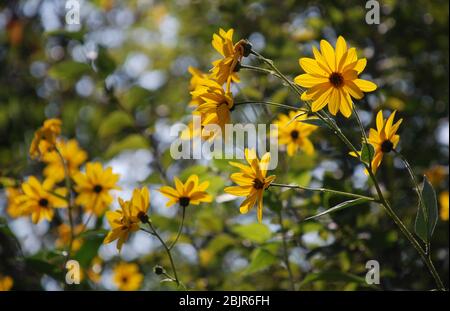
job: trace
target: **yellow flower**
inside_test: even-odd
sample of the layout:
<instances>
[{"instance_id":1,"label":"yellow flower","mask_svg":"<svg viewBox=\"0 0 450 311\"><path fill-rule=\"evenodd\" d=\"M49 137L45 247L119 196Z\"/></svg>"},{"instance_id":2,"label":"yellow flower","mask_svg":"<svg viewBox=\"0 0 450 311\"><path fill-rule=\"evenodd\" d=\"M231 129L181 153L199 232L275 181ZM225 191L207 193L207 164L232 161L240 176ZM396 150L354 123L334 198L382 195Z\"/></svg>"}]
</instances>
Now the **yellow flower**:
<instances>
[{"instance_id":1,"label":"yellow flower","mask_svg":"<svg viewBox=\"0 0 450 311\"><path fill-rule=\"evenodd\" d=\"M369 133L368 142L375 148L375 153L372 162L372 169L374 173L380 165L384 154L390 152L396 148L400 138L396 133L399 127L402 122L402 119L398 120L395 124L393 124L396 112L395 110L386 121L385 118L384 120L382 111L380 110L377 115L376 120L376 125L377 129L370 129Z\"/></svg>"},{"instance_id":2,"label":"yellow flower","mask_svg":"<svg viewBox=\"0 0 450 311\"><path fill-rule=\"evenodd\" d=\"M12 287L14 282L13 283L13 279L9 276L4 276L0 275L0 292L3 291L7 291L11 290Z\"/></svg>"},{"instance_id":3,"label":"yellow flower","mask_svg":"<svg viewBox=\"0 0 450 311\"><path fill-rule=\"evenodd\" d=\"M150 195L147 187L143 187L140 189L134 189L131 200L131 208L132 214L136 216L142 223L146 223L148 220L147 212L149 207Z\"/></svg>"},{"instance_id":4,"label":"yellow flower","mask_svg":"<svg viewBox=\"0 0 450 311\"><path fill-rule=\"evenodd\" d=\"M118 289L124 291L133 291L139 289L142 283L143 279L143 275L139 272L139 268L137 264L133 263L119 263L114 267L113 271L114 277L113 275L113 280Z\"/></svg>"},{"instance_id":5,"label":"yellow flower","mask_svg":"<svg viewBox=\"0 0 450 311\"><path fill-rule=\"evenodd\" d=\"M23 194L21 190L22 189L17 188L9 187L7 189L6 187L7 205L8 203L7 212L10 217L15 218L28 215L29 214L29 210L25 210L21 204L19 204L18 198Z\"/></svg>"},{"instance_id":6,"label":"yellow flower","mask_svg":"<svg viewBox=\"0 0 450 311\"><path fill-rule=\"evenodd\" d=\"M447 172L446 168L444 166L440 165L434 165L434 166L430 168L425 171L425 174L430 182L434 187L437 187L446 180Z\"/></svg>"},{"instance_id":7,"label":"yellow flower","mask_svg":"<svg viewBox=\"0 0 450 311\"><path fill-rule=\"evenodd\" d=\"M121 250L123 244L128 240L129 234L138 230L139 230L139 220L133 212L132 208L131 201L125 201L119 198L120 209L113 211L106 211L106 217L109 223L111 230L105 238L103 242L105 245L117 239L118 241L116 246L119 251Z\"/></svg>"},{"instance_id":8,"label":"yellow flower","mask_svg":"<svg viewBox=\"0 0 450 311\"><path fill-rule=\"evenodd\" d=\"M224 189L225 192L236 196L245 196L246 198L240 206L240 211L243 215L253 208L257 204L257 217L259 222L262 222L263 197L263 193L270 185L276 177L275 175L267 176L267 169L270 162L270 153L265 153L259 162L254 149L245 149L245 157L249 165L248 166L237 162L228 162L233 166L238 167L241 171L241 173L232 173L231 178L238 186L228 187Z\"/></svg>"},{"instance_id":9,"label":"yellow flower","mask_svg":"<svg viewBox=\"0 0 450 311\"><path fill-rule=\"evenodd\" d=\"M33 223L37 223L44 219L51 221L54 215L54 208L64 208L68 206L66 200L61 198L65 196L68 190L64 188L58 188L54 189L54 180L47 178L42 184L32 175L27 181L22 184L22 188L23 194L18 197L17 201L21 206L21 208L31 214ZM51 194L53 193L58 195Z\"/></svg>"},{"instance_id":10,"label":"yellow flower","mask_svg":"<svg viewBox=\"0 0 450 311\"><path fill-rule=\"evenodd\" d=\"M353 105L352 98L360 99L364 96L363 92L369 92L374 91L377 87L374 83L366 80L359 79L358 76L364 69L367 62L365 58L358 59L355 47L348 49L345 39L341 36L338 37L335 50L326 40L321 40L320 45L320 52L313 46L314 59L310 58L301 58L298 63L306 73L296 77L294 81L297 84L308 89L301 97L302 100L312 101L312 111L315 112L321 110L327 105L331 114L336 115L339 110L347 119L352 113L352 109Z\"/></svg>"},{"instance_id":11,"label":"yellow flower","mask_svg":"<svg viewBox=\"0 0 450 311\"><path fill-rule=\"evenodd\" d=\"M99 283L101 279L101 273L103 269L103 263L100 257L95 257L92 261L90 266L87 272L87 275L90 280L95 283Z\"/></svg>"},{"instance_id":12,"label":"yellow flower","mask_svg":"<svg viewBox=\"0 0 450 311\"><path fill-rule=\"evenodd\" d=\"M205 73L196 68L190 66L189 65L188 70L191 75L190 84L190 90L195 90L198 85L200 84L203 79L208 77L208 74Z\"/></svg>"},{"instance_id":13,"label":"yellow flower","mask_svg":"<svg viewBox=\"0 0 450 311\"><path fill-rule=\"evenodd\" d=\"M57 229L58 234L58 238L55 242L55 246L58 248L65 248L69 245L71 237L71 230L69 225L64 223L60 225L59 225ZM72 245L72 252L74 252L78 251L83 243L83 239L78 237L73 240ZM77 236L82 233L85 229L85 226L82 224L80 224L74 227L74 235Z\"/></svg>"},{"instance_id":14,"label":"yellow flower","mask_svg":"<svg viewBox=\"0 0 450 311\"><path fill-rule=\"evenodd\" d=\"M201 126L212 125L218 125L224 134L225 125L231 123L231 112L234 106L234 102L231 93L228 88L226 92L217 82L210 80L208 81L212 86L206 90L199 96L202 100L194 111L200 114L201 118ZM206 133L203 128L202 133L202 137L213 137L218 133Z\"/></svg>"},{"instance_id":15,"label":"yellow flower","mask_svg":"<svg viewBox=\"0 0 450 311\"><path fill-rule=\"evenodd\" d=\"M61 134L61 120L57 119L49 119L44 122L43 126L34 133L34 137L31 144L29 152L32 158L37 158L54 149L56 142L57 137Z\"/></svg>"},{"instance_id":16,"label":"yellow flower","mask_svg":"<svg viewBox=\"0 0 450 311\"><path fill-rule=\"evenodd\" d=\"M245 40L241 40L235 44L233 42L233 36L234 30L230 28L227 32L219 28L219 34L213 34L212 47L223 56L222 58L213 62L212 77L221 85L225 83L229 84L232 82L239 82L240 80L237 74L238 67L242 58L249 55L251 47Z\"/></svg>"},{"instance_id":17,"label":"yellow flower","mask_svg":"<svg viewBox=\"0 0 450 311\"><path fill-rule=\"evenodd\" d=\"M113 199L109 191L115 189L121 189L115 185L119 179L119 175L112 172L112 168L110 167L103 169L101 164L97 162L89 162L86 166L86 173L77 172L73 177L76 184L75 189L78 194L74 203L84 206L86 211L95 213L98 216L102 215L107 207L110 205Z\"/></svg>"},{"instance_id":18,"label":"yellow flower","mask_svg":"<svg viewBox=\"0 0 450 311\"><path fill-rule=\"evenodd\" d=\"M449 219L449 192L447 191L443 191L439 196L439 202L441 207L440 212L440 218L444 221L448 221Z\"/></svg>"},{"instance_id":19,"label":"yellow flower","mask_svg":"<svg viewBox=\"0 0 450 311\"><path fill-rule=\"evenodd\" d=\"M205 181L199 184L199 179L197 175L191 175L184 184L176 177L174 178L175 188L168 186L164 186L157 190L170 200L166 204L167 208L177 203L182 207L186 207L190 204L194 205L198 205L202 202L208 203L212 201L212 197L205 191L209 186L209 182Z\"/></svg>"},{"instance_id":20,"label":"yellow flower","mask_svg":"<svg viewBox=\"0 0 450 311\"><path fill-rule=\"evenodd\" d=\"M69 176L73 176L78 171L80 166L86 161L87 157L87 153L79 147L78 143L74 138L66 142L61 140L57 141L56 146L61 155L64 159L66 163L68 168ZM62 181L65 177L65 173L64 166L62 162L61 158L56 151L52 151L43 155L42 160L43 162L48 163L43 172L46 177L50 177L57 182Z\"/></svg>"},{"instance_id":21,"label":"yellow flower","mask_svg":"<svg viewBox=\"0 0 450 311\"><path fill-rule=\"evenodd\" d=\"M299 149L303 151L308 155L314 154L314 147L308 137L311 133L317 129L317 126L305 123L300 120L306 120L308 117L306 113L300 114L294 111L290 111L288 115L283 114L279 114L278 119L273 123L278 125L278 140L281 145L286 145L288 155L293 156L297 151Z\"/></svg>"}]
</instances>

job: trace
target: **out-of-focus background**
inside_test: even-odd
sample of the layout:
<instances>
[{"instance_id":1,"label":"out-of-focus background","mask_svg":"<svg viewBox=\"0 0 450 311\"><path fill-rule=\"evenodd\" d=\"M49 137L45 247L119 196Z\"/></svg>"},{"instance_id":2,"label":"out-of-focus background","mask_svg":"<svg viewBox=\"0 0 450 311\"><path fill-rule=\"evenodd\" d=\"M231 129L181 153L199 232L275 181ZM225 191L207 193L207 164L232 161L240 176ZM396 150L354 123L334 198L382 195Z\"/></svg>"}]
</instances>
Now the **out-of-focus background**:
<instances>
[{"instance_id":1,"label":"out-of-focus background","mask_svg":"<svg viewBox=\"0 0 450 311\"><path fill-rule=\"evenodd\" d=\"M0 203L0 275L10 275L14 281L14 289L62 290L57 240L61 238L54 223L43 222L33 226L29 217L12 218L7 212L7 199L4 189L33 175L41 176L43 164L29 159L28 150L34 132L46 118L59 117L63 122L63 136L76 139L92 160L102 161L120 175L120 190L114 196L129 197L134 186L147 185L151 190L151 218L167 239L176 234L180 216L177 207L165 208L165 200L154 190L177 175L185 178L192 172L211 182L210 193L216 197L213 203L188 208L185 232L174 251L179 274L189 288L200 290L276 290L289 288L287 272L281 260L280 227L277 222L277 208L282 205L287 211L283 222L288 229L289 259L299 288L307 290L349 290L368 289L364 279L367 260L375 259L381 264L381 290L434 288L432 280L416 253L380 208L366 205L349 208L324 219L305 222L297 221L339 202L339 198L307 193L280 193L267 198L263 226L255 226L256 214L241 215L236 201L223 194L223 188L229 184L230 166L224 161L171 160L168 148L173 139L167 135L170 125L190 120L189 65L207 72L218 55L211 45L212 34L221 28L235 28L235 39L248 38L255 50L274 60L281 70L292 78L302 72L297 62L300 57L311 56L311 47L324 38L333 43L340 34L369 61L363 76L376 82L379 88L357 104L366 127L373 126L377 110L396 110L402 119L400 149L419 175L427 174L435 187L440 203L441 213L433 239L433 256L437 269L448 285L449 250L448 246L449 70L448 1L381 0L381 24L366 24L364 1L237 1L79 0L81 25L66 25L65 0L2 1L0 6ZM158 243L143 232L135 233L119 255L114 244L102 245L107 220L100 218L90 223L92 231L104 232L85 236L78 258L87 274L79 289L118 289L112 279L115 265L124 261L137 263L144 278L140 289L173 289L151 271L158 263L169 270L168 259ZM311 158L300 153L291 159L280 153L282 163L275 172L284 183L293 182L366 193L369 186L361 166L345 154L343 145L322 128L312 137L318 153ZM388 155L378 175L396 211L412 229L417 207L417 199L407 172L400 161ZM235 97L296 104L299 100L275 79L256 73L242 72L239 87L232 90ZM248 107L242 112L250 122L269 123L277 115L274 109L268 116L257 107ZM359 139L356 122L337 118L338 122L355 143ZM245 61L258 66L257 59L251 58Z\"/></svg>"}]
</instances>

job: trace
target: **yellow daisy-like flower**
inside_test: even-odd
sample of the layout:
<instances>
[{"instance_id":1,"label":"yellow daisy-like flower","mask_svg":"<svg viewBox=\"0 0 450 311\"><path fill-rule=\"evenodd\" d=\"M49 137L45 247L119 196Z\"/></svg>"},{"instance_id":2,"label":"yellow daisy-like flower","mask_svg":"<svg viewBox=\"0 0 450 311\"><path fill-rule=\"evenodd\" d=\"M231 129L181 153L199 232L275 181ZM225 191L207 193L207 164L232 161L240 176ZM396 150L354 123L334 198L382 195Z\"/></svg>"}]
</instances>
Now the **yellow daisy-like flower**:
<instances>
[{"instance_id":1,"label":"yellow daisy-like flower","mask_svg":"<svg viewBox=\"0 0 450 311\"><path fill-rule=\"evenodd\" d=\"M57 141L56 146L61 155L66 163L68 170L69 175L72 176L79 171L79 167L86 161L87 157L87 153L79 147L78 143L74 138L66 142L61 140ZM43 172L46 177L50 177L57 182L62 181L65 177L65 170L61 158L56 151L52 151L47 153L42 156L42 161L48 164L45 168Z\"/></svg>"},{"instance_id":2,"label":"yellow daisy-like flower","mask_svg":"<svg viewBox=\"0 0 450 311\"><path fill-rule=\"evenodd\" d=\"M0 275L0 292L3 291L10 291L13 286L13 279L9 276L4 276Z\"/></svg>"},{"instance_id":3,"label":"yellow daisy-like flower","mask_svg":"<svg viewBox=\"0 0 450 311\"><path fill-rule=\"evenodd\" d=\"M273 123L278 125L278 131L277 135L279 144L286 146L287 154L290 156L294 156L298 149L304 151L308 155L314 155L314 147L312 143L309 138L310 134L317 129L317 126L310 124L305 123L300 120L306 120L308 117L306 113L300 114L295 111L290 111L288 115L283 114L279 114L278 119Z\"/></svg>"},{"instance_id":4,"label":"yellow daisy-like flower","mask_svg":"<svg viewBox=\"0 0 450 311\"><path fill-rule=\"evenodd\" d=\"M133 212L132 205L130 201L125 201L119 198L120 209L113 211L106 211L106 217L109 223L111 230L105 238L103 242L105 244L110 243L115 240L118 240L116 247L120 252L124 243L127 241L130 234L131 233L139 230L139 220Z\"/></svg>"},{"instance_id":5,"label":"yellow daisy-like flower","mask_svg":"<svg viewBox=\"0 0 450 311\"><path fill-rule=\"evenodd\" d=\"M150 203L150 195L147 187L143 187L140 189L134 189L131 201L132 214L137 216L136 217L143 223L144 223L148 222L148 218L147 213Z\"/></svg>"},{"instance_id":6,"label":"yellow daisy-like flower","mask_svg":"<svg viewBox=\"0 0 450 311\"><path fill-rule=\"evenodd\" d=\"M63 223L57 227L58 238L55 242L55 246L58 248L65 248L69 245L71 237L71 229L69 225L64 223ZM73 240L72 245L72 252L75 252L79 250L83 243L83 239L78 237ZM82 233L85 229L85 227L83 224L79 224L74 227L74 235L77 236Z\"/></svg>"},{"instance_id":7,"label":"yellow daisy-like flower","mask_svg":"<svg viewBox=\"0 0 450 311\"><path fill-rule=\"evenodd\" d=\"M402 119L398 120L394 125L394 120L396 112L395 110L386 121L385 118L384 120L382 111L380 110L377 115L376 120L376 125L377 129L370 129L369 133L368 142L373 146L375 150L375 154L372 161L372 169L374 173L380 165L384 154L390 152L396 148L400 139L400 136L396 134L401 123L402 123Z\"/></svg>"},{"instance_id":8,"label":"yellow daisy-like flower","mask_svg":"<svg viewBox=\"0 0 450 311\"><path fill-rule=\"evenodd\" d=\"M369 132L368 142L373 146L375 154L373 156L372 162L371 164L372 168L372 172L375 174L382 161L384 154L390 152L396 148L400 139L400 136L396 134L397 131L403 120L403 119L398 120L394 125L394 121L396 110L391 114L387 120L383 118L383 113L381 109L377 114L376 121L376 129L371 128ZM361 153L357 154L350 152L349 154L355 157L359 157Z\"/></svg>"},{"instance_id":9,"label":"yellow daisy-like flower","mask_svg":"<svg viewBox=\"0 0 450 311\"><path fill-rule=\"evenodd\" d=\"M29 214L29 210L25 210L18 200L18 198L23 194L20 188L7 187L9 188L6 188L7 206L7 210L6 210L8 214L11 218L17 218L23 216L25 216Z\"/></svg>"},{"instance_id":10,"label":"yellow daisy-like flower","mask_svg":"<svg viewBox=\"0 0 450 311\"><path fill-rule=\"evenodd\" d=\"M242 58L249 55L251 48L250 44L244 40L241 40L235 44L233 42L234 29L230 29L226 31L221 28L218 34L213 34L212 47L223 56L222 58L213 62L212 77L220 84L235 82L240 82L237 72L239 64Z\"/></svg>"},{"instance_id":11,"label":"yellow daisy-like flower","mask_svg":"<svg viewBox=\"0 0 450 311\"><path fill-rule=\"evenodd\" d=\"M54 180L46 178L43 183L40 183L36 177L32 176L22 184L23 195L20 195L17 199L18 204L20 204L22 209L30 213L33 223L37 223L44 219L51 221L54 215L54 208L63 208L67 207L67 201L61 198L66 195L67 189L63 188L58 188L54 189ZM57 194L57 196L51 193Z\"/></svg>"},{"instance_id":12,"label":"yellow daisy-like flower","mask_svg":"<svg viewBox=\"0 0 450 311\"><path fill-rule=\"evenodd\" d=\"M425 173L426 176L430 182L434 187L437 187L447 179L448 172L445 166L439 165L434 165L434 166L426 170Z\"/></svg>"},{"instance_id":13,"label":"yellow daisy-like flower","mask_svg":"<svg viewBox=\"0 0 450 311\"><path fill-rule=\"evenodd\" d=\"M76 184L75 186L75 190L78 194L74 203L84 206L86 211L95 213L98 216L102 215L106 209L112 202L113 198L109 192L114 189L121 189L116 185L119 179L119 175L113 173L112 168L110 167L103 169L101 164L97 162L89 162L86 166L86 173L79 172L75 173L73 177Z\"/></svg>"},{"instance_id":14,"label":"yellow daisy-like flower","mask_svg":"<svg viewBox=\"0 0 450 311\"><path fill-rule=\"evenodd\" d=\"M200 114L202 118L201 123L202 126L210 125L218 125L224 134L225 125L230 124L231 120L231 112L234 106L234 102L232 97L232 93L227 88L227 91L223 90L221 86L212 80L208 80L210 84L214 85L214 88L209 89L200 95L202 101L197 107L195 111ZM203 129L202 136L206 137L215 136L216 134L209 133L205 133Z\"/></svg>"},{"instance_id":15,"label":"yellow daisy-like flower","mask_svg":"<svg viewBox=\"0 0 450 311\"><path fill-rule=\"evenodd\" d=\"M174 178L175 188L168 186L164 186L157 190L170 200L166 204L167 208L177 203L184 208L191 204L192 205L198 205L202 202L208 203L212 201L212 196L207 193L206 191L209 186L209 182L205 181L199 184L199 179L197 175L191 175L184 184L176 177Z\"/></svg>"},{"instance_id":16,"label":"yellow daisy-like flower","mask_svg":"<svg viewBox=\"0 0 450 311\"><path fill-rule=\"evenodd\" d=\"M378 87L372 82L358 78L358 76L364 69L367 62L365 58L358 59L355 47L348 49L345 39L341 36L338 37L335 50L326 40L321 40L320 45L320 52L313 46L314 59L310 58L301 58L299 61L300 66L306 73L296 77L294 81L296 84L309 89L301 95L301 100L312 101L312 111L315 112L321 110L327 105L331 114L336 115L339 111L347 118L351 116L353 104L352 97L356 99L360 99L364 96L363 92L372 92Z\"/></svg>"},{"instance_id":17,"label":"yellow daisy-like flower","mask_svg":"<svg viewBox=\"0 0 450 311\"><path fill-rule=\"evenodd\" d=\"M48 152L54 150L57 138L61 133L61 126L62 122L58 119L49 119L44 122L43 126L34 133L34 137L31 144L29 152L32 158L38 158Z\"/></svg>"},{"instance_id":18,"label":"yellow daisy-like flower","mask_svg":"<svg viewBox=\"0 0 450 311\"><path fill-rule=\"evenodd\" d=\"M448 191L444 191L439 195L440 211L440 216L441 220L446 221L450 220L449 219L449 193Z\"/></svg>"},{"instance_id":19,"label":"yellow daisy-like flower","mask_svg":"<svg viewBox=\"0 0 450 311\"><path fill-rule=\"evenodd\" d=\"M245 157L249 165L245 165L237 162L228 162L233 166L240 168L241 172L232 174L231 179L239 186L232 186L224 189L225 192L236 196L245 196L246 198L240 206L240 211L243 215L253 208L257 203L257 218L260 223L262 220L263 198L263 193L270 185L276 177L275 175L267 176L267 169L270 162L270 153L265 153L259 162L255 150L251 149L245 149Z\"/></svg>"},{"instance_id":20,"label":"yellow daisy-like flower","mask_svg":"<svg viewBox=\"0 0 450 311\"><path fill-rule=\"evenodd\" d=\"M133 263L119 263L114 267L113 271L114 277L113 275L113 280L118 289L124 291L134 291L139 289L142 283L143 279L143 275L139 272L139 268L137 264Z\"/></svg>"}]
</instances>

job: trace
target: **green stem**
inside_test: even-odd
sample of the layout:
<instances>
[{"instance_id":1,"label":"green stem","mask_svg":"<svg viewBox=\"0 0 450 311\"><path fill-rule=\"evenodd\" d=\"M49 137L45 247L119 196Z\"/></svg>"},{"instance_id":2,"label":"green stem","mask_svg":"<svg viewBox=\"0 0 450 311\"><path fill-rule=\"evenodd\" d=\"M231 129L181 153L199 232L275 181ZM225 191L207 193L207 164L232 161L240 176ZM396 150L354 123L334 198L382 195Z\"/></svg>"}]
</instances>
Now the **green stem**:
<instances>
[{"instance_id":1,"label":"green stem","mask_svg":"<svg viewBox=\"0 0 450 311\"><path fill-rule=\"evenodd\" d=\"M170 250L174 247L176 243L177 243L182 231L184 224L186 209L186 208L184 205L182 208L182 217L180 225L178 230L177 235L175 239L168 248Z\"/></svg>"},{"instance_id":2,"label":"green stem","mask_svg":"<svg viewBox=\"0 0 450 311\"><path fill-rule=\"evenodd\" d=\"M286 237L286 231L283 225L283 219L281 209L278 211L279 221L282 237L283 255L283 259L286 266L286 268L288 272L290 283L290 289L291 291L295 291L295 282L293 274L290 265L289 260L288 247Z\"/></svg>"},{"instance_id":3,"label":"green stem","mask_svg":"<svg viewBox=\"0 0 450 311\"><path fill-rule=\"evenodd\" d=\"M379 202L374 198L370 197L346 192L340 191L324 188L313 188L297 185L281 184L277 183L271 183L270 186L282 187L285 188L296 189L300 190L318 192L327 193L354 198L364 199L368 201L370 201Z\"/></svg>"},{"instance_id":4,"label":"green stem","mask_svg":"<svg viewBox=\"0 0 450 311\"><path fill-rule=\"evenodd\" d=\"M150 221L145 222L148 224L150 228L153 235L157 237L161 244L164 248L169 258L170 262L174 275L174 280L177 284L178 287L180 284L180 282L178 278L177 272L172 256L171 251L168 247L166 243L164 241L156 231Z\"/></svg>"},{"instance_id":5,"label":"green stem","mask_svg":"<svg viewBox=\"0 0 450 311\"><path fill-rule=\"evenodd\" d=\"M291 110L298 110L299 108L297 107L284 104L267 101L242 101L244 102L240 102L234 103L234 107L242 105L251 104L258 104L263 105L274 106L283 108Z\"/></svg>"},{"instance_id":6,"label":"green stem","mask_svg":"<svg viewBox=\"0 0 450 311\"><path fill-rule=\"evenodd\" d=\"M281 75L280 77L275 71L266 69L264 68L247 65L241 65L240 69L246 69L252 71L268 74L273 75L281 79Z\"/></svg>"}]
</instances>

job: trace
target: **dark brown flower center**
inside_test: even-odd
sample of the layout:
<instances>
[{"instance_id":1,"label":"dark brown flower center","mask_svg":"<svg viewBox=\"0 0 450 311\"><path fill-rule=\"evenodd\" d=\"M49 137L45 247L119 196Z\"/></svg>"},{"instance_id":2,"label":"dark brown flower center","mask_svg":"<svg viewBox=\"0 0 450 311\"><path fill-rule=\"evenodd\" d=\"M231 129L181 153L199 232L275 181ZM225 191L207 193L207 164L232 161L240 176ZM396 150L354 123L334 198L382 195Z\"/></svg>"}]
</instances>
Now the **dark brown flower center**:
<instances>
[{"instance_id":1,"label":"dark brown flower center","mask_svg":"<svg viewBox=\"0 0 450 311\"><path fill-rule=\"evenodd\" d=\"M294 141L298 139L299 136L299 132L296 130L292 130L294 131L291 131L290 135L291 137Z\"/></svg>"},{"instance_id":2,"label":"dark brown flower center","mask_svg":"<svg viewBox=\"0 0 450 311\"><path fill-rule=\"evenodd\" d=\"M96 185L93 187L93 191L96 193L100 193L103 189L104 188L100 185Z\"/></svg>"},{"instance_id":3,"label":"dark brown flower center","mask_svg":"<svg viewBox=\"0 0 450 311\"><path fill-rule=\"evenodd\" d=\"M188 206L190 202L190 198L188 197L181 197L180 196L179 201L180 206L185 207L187 207Z\"/></svg>"},{"instance_id":4,"label":"dark brown flower center","mask_svg":"<svg viewBox=\"0 0 450 311\"><path fill-rule=\"evenodd\" d=\"M344 81L344 79L341 73L335 72L334 72L330 75L329 79L330 83L335 87L341 87L343 85Z\"/></svg>"},{"instance_id":5,"label":"dark brown flower center","mask_svg":"<svg viewBox=\"0 0 450 311\"><path fill-rule=\"evenodd\" d=\"M38 206L44 207L48 207L49 201L47 199L43 198L41 198L38 203L40 205Z\"/></svg>"},{"instance_id":6,"label":"dark brown flower center","mask_svg":"<svg viewBox=\"0 0 450 311\"><path fill-rule=\"evenodd\" d=\"M389 140L385 140L381 145L381 149L383 153L388 153L392 151L394 146L393 147L393 143Z\"/></svg>"},{"instance_id":7,"label":"dark brown flower center","mask_svg":"<svg viewBox=\"0 0 450 311\"><path fill-rule=\"evenodd\" d=\"M264 185L264 182L256 178L257 179L254 179L253 183L253 187L258 190L261 189L263 189Z\"/></svg>"},{"instance_id":8,"label":"dark brown flower center","mask_svg":"<svg viewBox=\"0 0 450 311\"><path fill-rule=\"evenodd\" d=\"M128 283L128 276L122 276L121 280L123 284L124 283Z\"/></svg>"},{"instance_id":9,"label":"dark brown flower center","mask_svg":"<svg viewBox=\"0 0 450 311\"><path fill-rule=\"evenodd\" d=\"M143 223L147 223L149 221L148 214L147 216L144 212L140 211L137 215L137 218Z\"/></svg>"}]
</instances>

